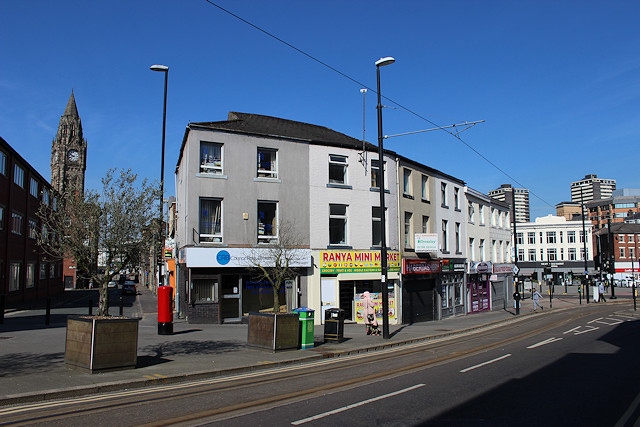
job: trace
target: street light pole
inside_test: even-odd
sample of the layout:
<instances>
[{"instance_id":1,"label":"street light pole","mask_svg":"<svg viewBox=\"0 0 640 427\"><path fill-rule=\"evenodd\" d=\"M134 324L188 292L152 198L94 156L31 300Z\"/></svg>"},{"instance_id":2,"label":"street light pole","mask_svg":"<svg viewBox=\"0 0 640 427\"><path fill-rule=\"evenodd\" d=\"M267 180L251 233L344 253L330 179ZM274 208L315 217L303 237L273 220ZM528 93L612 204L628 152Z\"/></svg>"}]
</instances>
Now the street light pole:
<instances>
[{"instance_id":1,"label":"street light pole","mask_svg":"<svg viewBox=\"0 0 640 427\"><path fill-rule=\"evenodd\" d=\"M158 286L163 286L162 262L163 256L165 236L164 229L164 202L163 198L164 194L164 171L165 149L166 125L166 112L167 100L168 78L169 67L164 65L153 65L149 68L153 71L163 72L165 76L164 81L164 93L163 116L162 141L161 152L160 195L160 201L159 212L160 216L159 221L159 241L163 243L160 249L160 256L158 264Z\"/></svg>"},{"instance_id":2,"label":"street light pole","mask_svg":"<svg viewBox=\"0 0 640 427\"><path fill-rule=\"evenodd\" d=\"M380 204L381 234L381 248L380 252L381 278L382 301L383 321L383 339L390 339L389 330L389 304L387 278L387 259L386 236L386 226L384 182L384 166L383 141L382 110L380 79L380 67L394 63L395 59L391 57L384 57L375 62L376 67L377 89L377 111L378 133L379 180Z\"/></svg>"},{"instance_id":3,"label":"street light pole","mask_svg":"<svg viewBox=\"0 0 640 427\"><path fill-rule=\"evenodd\" d=\"M587 249L587 239L585 223L585 209L583 195L583 189L584 188L580 187L581 205L581 210L583 238L584 266L585 282L585 291L586 303L589 304L589 293L588 272Z\"/></svg>"}]
</instances>

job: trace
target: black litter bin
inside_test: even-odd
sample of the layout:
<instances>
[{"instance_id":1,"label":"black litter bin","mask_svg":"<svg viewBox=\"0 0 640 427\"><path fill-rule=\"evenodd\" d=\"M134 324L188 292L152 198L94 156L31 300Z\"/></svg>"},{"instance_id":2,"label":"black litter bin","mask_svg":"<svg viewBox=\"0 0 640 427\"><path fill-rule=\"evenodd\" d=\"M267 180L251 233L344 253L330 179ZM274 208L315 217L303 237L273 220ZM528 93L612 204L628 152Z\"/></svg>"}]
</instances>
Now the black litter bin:
<instances>
[{"instance_id":1,"label":"black litter bin","mask_svg":"<svg viewBox=\"0 0 640 427\"><path fill-rule=\"evenodd\" d=\"M332 308L325 310L325 312L324 342L340 342L344 341L344 330L345 310L338 308Z\"/></svg>"}]
</instances>

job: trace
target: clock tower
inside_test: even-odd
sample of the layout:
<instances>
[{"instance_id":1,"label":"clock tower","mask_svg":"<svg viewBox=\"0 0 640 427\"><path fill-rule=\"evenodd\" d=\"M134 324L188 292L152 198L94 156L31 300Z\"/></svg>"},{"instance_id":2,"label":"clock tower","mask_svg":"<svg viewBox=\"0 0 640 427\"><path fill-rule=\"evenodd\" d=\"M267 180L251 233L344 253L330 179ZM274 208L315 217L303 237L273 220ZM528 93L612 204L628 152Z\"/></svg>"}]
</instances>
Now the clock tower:
<instances>
[{"instance_id":1,"label":"clock tower","mask_svg":"<svg viewBox=\"0 0 640 427\"><path fill-rule=\"evenodd\" d=\"M84 188L86 165L87 142L83 137L83 133L81 121L78 113L74 93L72 91L65 110L60 120L57 134L52 143L51 162L51 182L52 186L57 192L62 193L72 186L80 190L78 191L84 192Z\"/></svg>"}]
</instances>

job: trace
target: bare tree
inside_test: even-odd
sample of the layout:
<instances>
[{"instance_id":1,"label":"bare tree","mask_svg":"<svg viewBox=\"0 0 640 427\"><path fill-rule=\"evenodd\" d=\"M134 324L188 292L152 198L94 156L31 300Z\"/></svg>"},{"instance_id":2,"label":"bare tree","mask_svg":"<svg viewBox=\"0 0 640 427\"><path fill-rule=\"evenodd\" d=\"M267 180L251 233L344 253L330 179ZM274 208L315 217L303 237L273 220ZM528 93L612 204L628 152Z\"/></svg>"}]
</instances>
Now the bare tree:
<instances>
[{"instance_id":1,"label":"bare tree","mask_svg":"<svg viewBox=\"0 0 640 427\"><path fill-rule=\"evenodd\" d=\"M83 193L74 188L68 188L65 194L59 195L59 202L48 206L43 204L38 213L42 226L39 233L38 242L45 254L53 258L73 258L77 265L77 276L88 279L98 286L100 294L98 316L108 316L108 284L121 271L134 269L140 265L143 254L147 253L152 242L143 238L143 230L151 224L158 212L154 204L159 198L159 189L145 180L137 183L137 175L130 170L121 170L116 178L114 169L110 169L102 180L103 192L89 191ZM96 269L98 256L106 267L103 272Z\"/></svg>"},{"instance_id":2,"label":"bare tree","mask_svg":"<svg viewBox=\"0 0 640 427\"><path fill-rule=\"evenodd\" d=\"M310 253L308 244L304 246L304 236L297 231L294 221L282 220L279 225L277 237L265 244L261 244L256 248L248 249L245 255L251 266L255 279L268 281L273 290L273 312L280 312L280 304L279 293L286 280L296 278L300 273L299 268L310 264Z\"/></svg>"}]
</instances>

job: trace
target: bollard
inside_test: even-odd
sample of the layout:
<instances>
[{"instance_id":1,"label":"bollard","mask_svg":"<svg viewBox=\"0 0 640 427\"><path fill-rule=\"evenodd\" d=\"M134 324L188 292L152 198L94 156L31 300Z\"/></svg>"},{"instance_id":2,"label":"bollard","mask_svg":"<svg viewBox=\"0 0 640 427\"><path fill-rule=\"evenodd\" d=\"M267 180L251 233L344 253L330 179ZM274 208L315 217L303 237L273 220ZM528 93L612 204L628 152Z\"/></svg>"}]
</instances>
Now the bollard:
<instances>
[{"instance_id":1,"label":"bollard","mask_svg":"<svg viewBox=\"0 0 640 427\"><path fill-rule=\"evenodd\" d=\"M578 289L579 299L579 303L581 306L582 302L582 297L581 286L583 285L579 285Z\"/></svg>"},{"instance_id":2,"label":"bollard","mask_svg":"<svg viewBox=\"0 0 640 427\"><path fill-rule=\"evenodd\" d=\"M123 316L124 303L122 295L119 299L119 315L122 316Z\"/></svg>"},{"instance_id":3,"label":"bollard","mask_svg":"<svg viewBox=\"0 0 640 427\"><path fill-rule=\"evenodd\" d=\"M89 308L88 315L91 316L92 316L93 302L90 298L89 300L88 307Z\"/></svg>"},{"instance_id":4,"label":"bollard","mask_svg":"<svg viewBox=\"0 0 640 427\"><path fill-rule=\"evenodd\" d=\"M521 297L520 293L516 291L513 295L514 301L515 301L515 305L516 315L519 315L520 313L520 303Z\"/></svg>"},{"instance_id":5,"label":"bollard","mask_svg":"<svg viewBox=\"0 0 640 427\"><path fill-rule=\"evenodd\" d=\"M6 295L2 294L0 296L0 324L3 324L4 322L5 301L5 296Z\"/></svg>"},{"instance_id":6,"label":"bollard","mask_svg":"<svg viewBox=\"0 0 640 427\"><path fill-rule=\"evenodd\" d=\"M46 300L46 308L45 321L45 325L50 325L50 318L51 304L51 300L52 299L48 298Z\"/></svg>"}]
</instances>

